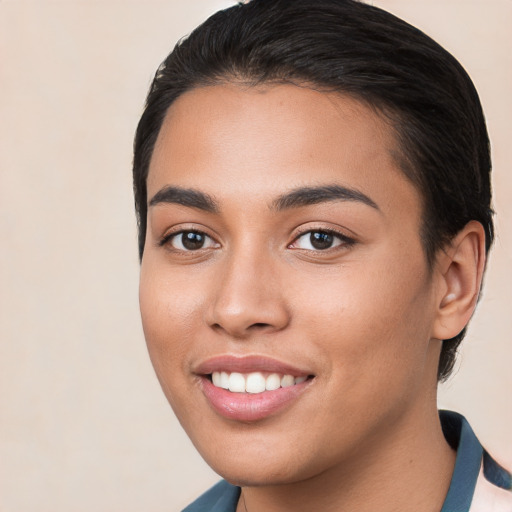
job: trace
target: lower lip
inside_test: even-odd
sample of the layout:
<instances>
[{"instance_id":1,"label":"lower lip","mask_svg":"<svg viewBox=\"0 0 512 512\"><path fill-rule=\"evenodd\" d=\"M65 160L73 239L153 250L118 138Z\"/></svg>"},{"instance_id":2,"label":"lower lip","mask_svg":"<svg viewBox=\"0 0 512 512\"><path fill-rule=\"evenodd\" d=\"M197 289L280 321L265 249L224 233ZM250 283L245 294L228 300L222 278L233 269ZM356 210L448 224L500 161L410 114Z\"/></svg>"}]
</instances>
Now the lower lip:
<instances>
[{"instance_id":1,"label":"lower lip","mask_svg":"<svg viewBox=\"0 0 512 512\"><path fill-rule=\"evenodd\" d=\"M266 391L254 394L248 393L236 393L214 386L212 382L206 377L201 377L202 391L215 411L225 418L237 421L251 422L261 420L273 415L281 411L291 404L311 383L311 378L299 384L271 391Z\"/></svg>"}]
</instances>

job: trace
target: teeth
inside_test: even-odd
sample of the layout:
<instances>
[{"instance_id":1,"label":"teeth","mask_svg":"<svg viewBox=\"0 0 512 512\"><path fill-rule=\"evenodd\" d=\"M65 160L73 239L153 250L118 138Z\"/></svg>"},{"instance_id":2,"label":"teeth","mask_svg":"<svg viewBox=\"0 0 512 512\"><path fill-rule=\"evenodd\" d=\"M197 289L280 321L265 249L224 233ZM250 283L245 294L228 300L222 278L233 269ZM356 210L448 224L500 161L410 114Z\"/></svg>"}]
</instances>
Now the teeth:
<instances>
[{"instance_id":1,"label":"teeth","mask_svg":"<svg viewBox=\"0 0 512 512\"><path fill-rule=\"evenodd\" d=\"M234 392L245 392L245 380L244 376L240 373L239 373L234 372L229 375L229 391Z\"/></svg>"},{"instance_id":2,"label":"teeth","mask_svg":"<svg viewBox=\"0 0 512 512\"><path fill-rule=\"evenodd\" d=\"M281 387L286 388L284 387L289 387L293 385L295 380L293 376L289 375L284 375L281 379Z\"/></svg>"},{"instance_id":3,"label":"teeth","mask_svg":"<svg viewBox=\"0 0 512 512\"><path fill-rule=\"evenodd\" d=\"M229 374L226 372L220 372L220 387L227 390L228 388L229 390Z\"/></svg>"},{"instance_id":4,"label":"teeth","mask_svg":"<svg viewBox=\"0 0 512 512\"><path fill-rule=\"evenodd\" d=\"M264 376L260 373L252 373L247 376L245 384L245 390L249 393L260 393L266 390L266 380Z\"/></svg>"},{"instance_id":5,"label":"teeth","mask_svg":"<svg viewBox=\"0 0 512 512\"><path fill-rule=\"evenodd\" d=\"M248 374L244 374L236 372L230 373L223 371L221 372L212 372L212 381L214 386L234 392L241 393L245 392L254 394L261 393L265 391L271 391L299 384L307 380L307 376L295 377L291 375L281 375L273 373L266 376L260 372L253 372Z\"/></svg>"},{"instance_id":6,"label":"teeth","mask_svg":"<svg viewBox=\"0 0 512 512\"><path fill-rule=\"evenodd\" d=\"M277 374L274 373L269 375L266 380L266 390L275 390L280 388L281 386L281 377Z\"/></svg>"},{"instance_id":7,"label":"teeth","mask_svg":"<svg viewBox=\"0 0 512 512\"><path fill-rule=\"evenodd\" d=\"M222 387L221 384L221 373L219 372L213 372L212 377L212 381L215 387Z\"/></svg>"}]
</instances>

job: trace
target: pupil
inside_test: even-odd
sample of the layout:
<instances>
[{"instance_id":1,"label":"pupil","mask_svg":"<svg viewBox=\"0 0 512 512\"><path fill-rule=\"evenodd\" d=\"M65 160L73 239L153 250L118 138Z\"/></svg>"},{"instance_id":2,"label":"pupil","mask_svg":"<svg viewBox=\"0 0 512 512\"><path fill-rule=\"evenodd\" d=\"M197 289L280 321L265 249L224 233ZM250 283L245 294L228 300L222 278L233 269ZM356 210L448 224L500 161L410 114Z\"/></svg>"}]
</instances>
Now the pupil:
<instances>
[{"instance_id":1,"label":"pupil","mask_svg":"<svg viewBox=\"0 0 512 512\"><path fill-rule=\"evenodd\" d=\"M203 246L205 241L204 239L204 235L196 232L185 232L182 236L182 243L185 248L189 250L195 250L199 249Z\"/></svg>"},{"instance_id":2,"label":"pupil","mask_svg":"<svg viewBox=\"0 0 512 512\"><path fill-rule=\"evenodd\" d=\"M327 249L331 247L333 242L333 237L331 234L319 232L313 232L310 236L310 241L312 246L316 249Z\"/></svg>"}]
</instances>

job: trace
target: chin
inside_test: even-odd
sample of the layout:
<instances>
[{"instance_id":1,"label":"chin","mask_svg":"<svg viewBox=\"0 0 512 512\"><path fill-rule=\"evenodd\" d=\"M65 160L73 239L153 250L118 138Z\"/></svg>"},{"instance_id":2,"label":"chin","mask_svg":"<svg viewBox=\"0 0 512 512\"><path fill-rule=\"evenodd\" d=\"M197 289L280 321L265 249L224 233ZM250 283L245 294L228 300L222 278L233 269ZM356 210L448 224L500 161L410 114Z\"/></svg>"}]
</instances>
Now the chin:
<instances>
[{"instance_id":1,"label":"chin","mask_svg":"<svg viewBox=\"0 0 512 512\"><path fill-rule=\"evenodd\" d=\"M207 446L203 443L196 443L196 447L203 458L214 471L230 483L241 487L246 486L256 487L271 485L284 485L299 482L313 477L322 472L334 463L330 458L328 453L318 453L318 450L308 449L306 445L297 440L295 435L274 432L270 435L262 433L257 434L253 432L251 436L231 436L218 440L210 438Z\"/></svg>"},{"instance_id":2,"label":"chin","mask_svg":"<svg viewBox=\"0 0 512 512\"><path fill-rule=\"evenodd\" d=\"M212 469L231 484L243 487L247 486L252 487L256 487L272 485L283 485L295 483L313 475L306 475L298 468L289 464L281 464L275 460L269 462L268 461L239 461L234 464L219 464L211 465Z\"/></svg>"}]
</instances>

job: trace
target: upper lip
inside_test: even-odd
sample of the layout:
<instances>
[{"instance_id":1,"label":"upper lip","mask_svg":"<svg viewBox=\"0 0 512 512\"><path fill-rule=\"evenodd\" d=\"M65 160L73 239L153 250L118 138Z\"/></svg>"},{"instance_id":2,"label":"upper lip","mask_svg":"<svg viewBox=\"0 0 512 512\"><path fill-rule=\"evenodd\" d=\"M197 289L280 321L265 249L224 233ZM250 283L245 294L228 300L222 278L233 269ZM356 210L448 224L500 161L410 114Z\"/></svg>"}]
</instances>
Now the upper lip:
<instances>
[{"instance_id":1,"label":"upper lip","mask_svg":"<svg viewBox=\"0 0 512 512\"><path fill-rule=\"evenodd\" d=\"M246 373L257 372L263 372L276 373L284 375L291 375L295 377L306 376L311 375L311 372L269 357L260 355L237 356L226 354L209 358L197 365L194 369L194 373L201 375L208 375L214 372L220 371Z\"/></svg>"}]
</instances>

